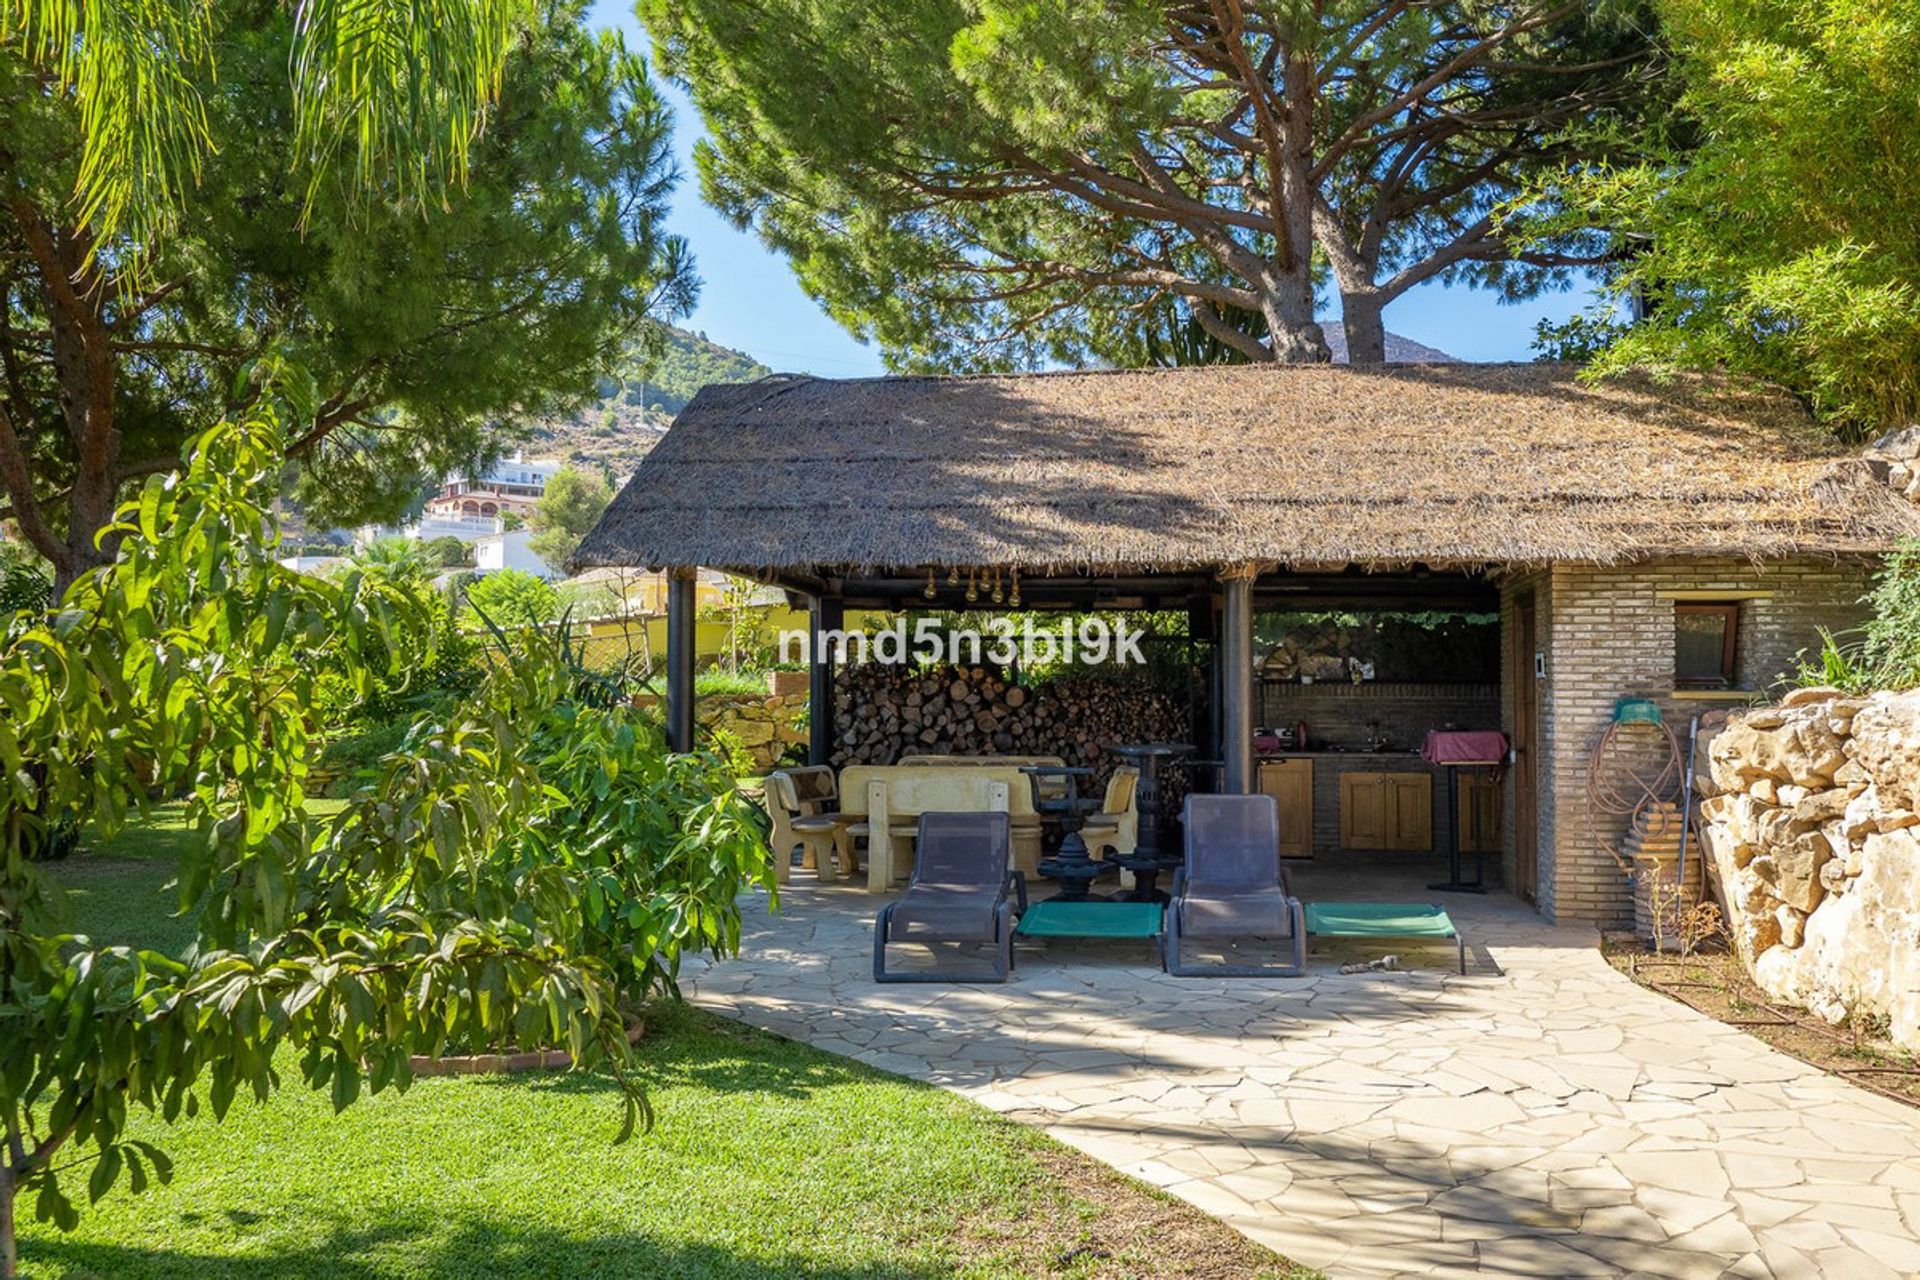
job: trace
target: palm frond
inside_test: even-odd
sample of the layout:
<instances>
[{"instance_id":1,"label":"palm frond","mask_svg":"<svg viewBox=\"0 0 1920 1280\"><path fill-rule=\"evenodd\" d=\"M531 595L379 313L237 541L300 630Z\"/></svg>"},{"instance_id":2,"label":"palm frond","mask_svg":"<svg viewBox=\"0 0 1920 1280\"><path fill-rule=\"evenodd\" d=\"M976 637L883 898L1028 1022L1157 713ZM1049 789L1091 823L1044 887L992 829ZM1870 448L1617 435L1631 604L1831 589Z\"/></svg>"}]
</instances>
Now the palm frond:
<instances>
[{"instance_id":1,"label":"palm frond","mask_svg":"<svg viewBox=\"0 0 1920 1280\"><path fill-rule=\"evenodd\" d=\"M534 0L292 0L297 33L289 70L296 124L296 161L309 172L309 207L319 184L346 158L357 185L425 205L444 200L446 188L465 183L471 148L498 93L513 34L534 7ZM70 96L79 110L84 141L75 194L77 213L100 244L118 240L131 261L168 231L213 149L202 88L216 77L213 0L0 0L0 47L18 54L53 92Z\"/></svg>"},{"instance_id":2,"label":"palm frond","mask_svg":"<svg viewBox=\"0 0 1920 1280\"><path fill-rule=\"evenodd\" d=\"M485 125L488 107L496 99L514 30L531 9L530 0L299 0L292 73L296 123L295 141L312 174L308 203L344 149L350 151L354 177L365 186L390 179L403 197L425 203L444 196L444 187L465 183L471 146Z\"/></svg>"},{"instance_id":3,"label":"palm frond","mask_svg":"<svg viewBox=\"0 0 1920 1280\"><path fill-rule=\"evenodd\" d=\"M151 243L168 229L187 192L197 182L211 143L201 86L211 73L213 52L209 0L0 0L0 46L14 51L57 92L71 95L79 111L83 140L75 193L79 219L95 231L96 244L118 234L137 244Z\"/></svg>"}]
</instances>

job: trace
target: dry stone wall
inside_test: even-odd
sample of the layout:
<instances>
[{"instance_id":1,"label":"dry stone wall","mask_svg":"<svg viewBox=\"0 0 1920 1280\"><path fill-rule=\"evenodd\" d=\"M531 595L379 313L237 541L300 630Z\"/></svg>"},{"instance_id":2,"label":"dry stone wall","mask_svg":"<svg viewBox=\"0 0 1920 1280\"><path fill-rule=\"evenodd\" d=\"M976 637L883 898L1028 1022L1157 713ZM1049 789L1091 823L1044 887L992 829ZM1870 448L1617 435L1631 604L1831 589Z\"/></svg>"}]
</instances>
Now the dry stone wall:
<instances>
[{"instance_id":1,"label":"dry stone wall","mask_svg":"<svg viewBox=\"0 0 1920 1280\"><path fill-rule=\"evenodd\" d=\"M1712 874L1738 951L1760 986L1775 997L1806 1007L1835 1024L1855 1020L1883 1026L1897 1043L1920 1049L1920 692L1847 698L1834 690L1799 690L1774 706L1734 716L1708 743L1701 821Z\"/></svg>"},{"instance_id":2,"label":"dry stone wall","mask_svg":"<svg viewBox=\"0 0 1920 1280\"><path fill-rule=\"evenodd\" d=\"M805 671L768 671L768 691L764 694L704 695L695 700L696 735L700 746L711 746L713 731L722 730L747 751L758 771L766 771L803 754L808 740L808 677ZM656 706L660 701L655 695L637 695L634 700L636 706Z\"/></svg>"}]
</instances>

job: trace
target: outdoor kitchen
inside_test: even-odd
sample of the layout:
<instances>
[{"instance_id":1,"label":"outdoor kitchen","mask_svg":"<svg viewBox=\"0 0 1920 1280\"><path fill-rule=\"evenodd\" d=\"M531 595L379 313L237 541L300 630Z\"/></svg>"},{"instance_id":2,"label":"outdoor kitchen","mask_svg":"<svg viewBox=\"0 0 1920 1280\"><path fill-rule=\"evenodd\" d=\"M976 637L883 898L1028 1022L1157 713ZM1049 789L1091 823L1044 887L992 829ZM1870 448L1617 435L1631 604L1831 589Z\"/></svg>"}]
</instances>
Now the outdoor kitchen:
<instances>
[{"instance_id":1,"label":"outdoor kitchen","mask_svg":"<svg viewBox=\"0 0 1920 1280\"><path fill-rule=\"evenodd\" d=\"M1456 813L1462 852L1498 855L1502 805L1496 769L1450 767L1422 756L1431 732L1494 730L1501 724L1499 622L1493 614L1265 614L1256 617L1255 753L1258 789L1274 797L1280 810L1282 856L1300 858L1391 852L1440 856L1448 852ZM1456 793L1448 803L1449 772Z\"/></svg>"}]
</instances>

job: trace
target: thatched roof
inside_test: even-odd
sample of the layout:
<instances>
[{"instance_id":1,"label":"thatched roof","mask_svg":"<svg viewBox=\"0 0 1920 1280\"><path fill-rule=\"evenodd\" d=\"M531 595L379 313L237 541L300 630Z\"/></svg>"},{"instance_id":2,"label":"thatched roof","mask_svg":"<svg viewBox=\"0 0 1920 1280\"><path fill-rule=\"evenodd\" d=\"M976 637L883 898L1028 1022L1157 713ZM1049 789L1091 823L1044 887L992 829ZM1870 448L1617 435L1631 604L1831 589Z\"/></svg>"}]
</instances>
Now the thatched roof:
<instances>
[{"instance_id":1,"label":"thatched roof","mask_svg":"<svg viewBox=\"0 0 1920 1280\"><path fill-rule=\"evenodd\" d=\"M1012 565L1039 570L1187 569L1257 560L1284 566L1608 562L1672 555L1846 554L1884 550L1901 534L1920 533L1920 511L1894 494L1782 393L1686 378L1663 384L1631 378L1586 386L1568 366L1453 364L1362 368L1245 366L956 378L776 379L704 390L680 415L579 550L580 565L703 565L751 571Z\"/></svg>"}]
</instances>

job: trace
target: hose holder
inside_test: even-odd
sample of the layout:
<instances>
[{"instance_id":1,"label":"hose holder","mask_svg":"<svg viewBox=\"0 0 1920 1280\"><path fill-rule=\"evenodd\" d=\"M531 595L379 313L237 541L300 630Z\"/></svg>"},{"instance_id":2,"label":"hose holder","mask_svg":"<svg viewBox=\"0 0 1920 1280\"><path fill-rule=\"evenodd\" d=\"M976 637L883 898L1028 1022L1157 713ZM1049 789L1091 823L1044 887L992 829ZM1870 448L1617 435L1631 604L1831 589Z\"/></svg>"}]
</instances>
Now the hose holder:
<instances>
[{"instance_id":1,"label":"hose holder","mask_svg":"<svg viewBox=\"0 0 1920 1280\"><path fill-rule=\"evenodd\" d=\"M1624 696L1616 701L1613 716L1614 724L1663 724L1663 717L1658 704L1650 699Z\"/></svg>"}]
</instances>

